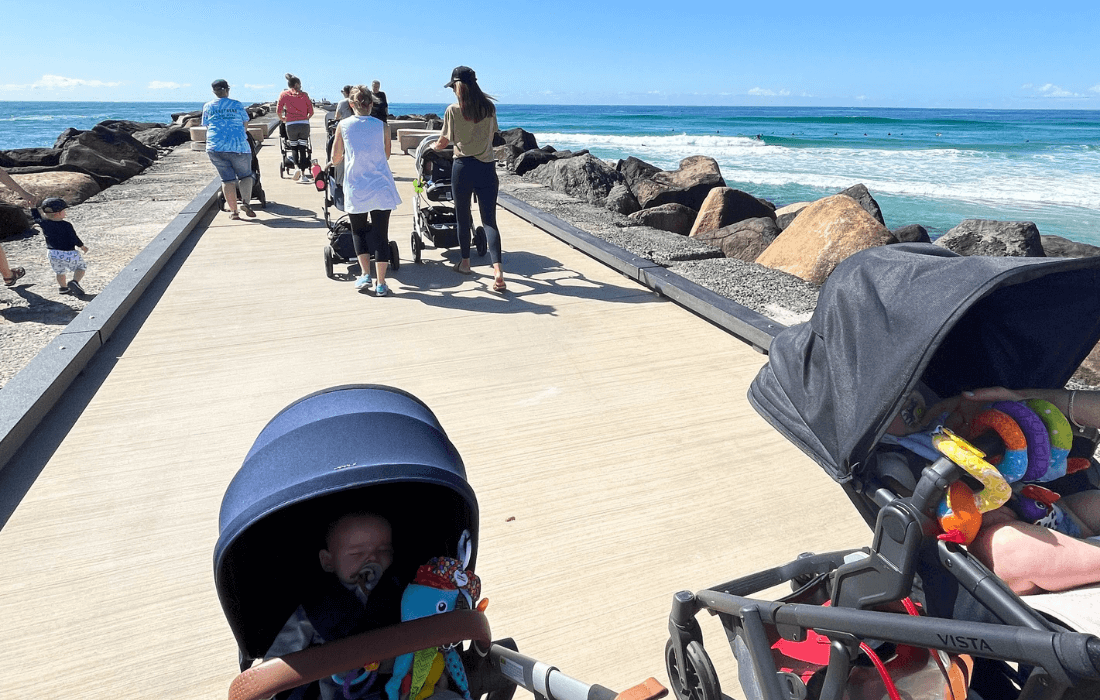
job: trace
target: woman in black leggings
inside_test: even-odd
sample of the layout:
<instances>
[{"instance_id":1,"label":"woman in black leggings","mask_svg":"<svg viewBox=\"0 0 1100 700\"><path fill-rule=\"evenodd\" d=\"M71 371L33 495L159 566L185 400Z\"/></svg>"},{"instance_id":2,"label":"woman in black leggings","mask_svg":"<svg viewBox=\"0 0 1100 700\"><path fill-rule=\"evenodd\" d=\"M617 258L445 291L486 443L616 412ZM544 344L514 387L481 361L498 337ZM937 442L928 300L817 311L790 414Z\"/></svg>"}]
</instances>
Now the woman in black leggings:
<instances>
[{"instance_id":1,"label":"woman in black leggings","mask_svg":"<svg viewBox=\"0 0 1100 700\"><path fill-rule=\"evenodd\" d=\"M493 139L498 129L494 98L484 93L477 84L475 71L465 66L458 66L452 72L451 80L444 86L453 89L458 102L447 107L441 135L433 147L439 150L453 144L452 188L456 211L461 259L453 268L461 274L470 274L470 247L472 228L471 196L477 194L481 218L494 271L493 291L504 292L506 287L502 265L501 243L495 215L499 186L493 149Z\"/></svg>"}]
</instances>

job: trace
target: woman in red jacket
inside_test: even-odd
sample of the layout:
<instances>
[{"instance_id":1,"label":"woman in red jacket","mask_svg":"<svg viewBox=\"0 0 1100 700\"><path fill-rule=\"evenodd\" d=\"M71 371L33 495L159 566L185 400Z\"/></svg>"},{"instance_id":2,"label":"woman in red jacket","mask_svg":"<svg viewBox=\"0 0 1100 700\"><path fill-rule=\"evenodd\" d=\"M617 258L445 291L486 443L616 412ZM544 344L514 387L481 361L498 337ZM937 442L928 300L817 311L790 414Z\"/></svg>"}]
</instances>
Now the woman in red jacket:
<instances>
[{"instance_id":1,"label":"woman in red jacket","mask_svg":"<svg viewBox=\"0 0 1100 700\"><path fill-rule=\"evenodd\" d=\"M310 126L309 121L314 113L312 102L307 93L301 89L301 82L299 78L287 72L286 77L288 88L279 95L276 112L285 126L287 143L295 155L296 170L293 176L303 183L310 182L310 166L308 149Z\"/></svg>"}]
</instances>

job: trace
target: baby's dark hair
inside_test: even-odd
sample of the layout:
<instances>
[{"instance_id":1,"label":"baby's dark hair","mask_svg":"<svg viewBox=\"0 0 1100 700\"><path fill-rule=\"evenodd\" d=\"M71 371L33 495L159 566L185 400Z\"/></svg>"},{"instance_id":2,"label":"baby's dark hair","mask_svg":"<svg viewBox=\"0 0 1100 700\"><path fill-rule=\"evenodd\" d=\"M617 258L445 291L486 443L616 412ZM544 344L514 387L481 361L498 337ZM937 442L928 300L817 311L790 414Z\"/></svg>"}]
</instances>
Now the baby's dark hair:
<instances>
[{"instance_id":1,"label":"baby's dark hair","mask_svg":"<svg viewBox=\"0 0 1100 700\"><path fill-rule=\"evenodd\" d=\"M324 531L324 537L321 546L327 550L331 548L331 539L339 523L348 518L359 517L369 517L376 518L390 524L390 519L376 512L365 510L347 512L330 521Z\"/></svg>"}]
</instances>

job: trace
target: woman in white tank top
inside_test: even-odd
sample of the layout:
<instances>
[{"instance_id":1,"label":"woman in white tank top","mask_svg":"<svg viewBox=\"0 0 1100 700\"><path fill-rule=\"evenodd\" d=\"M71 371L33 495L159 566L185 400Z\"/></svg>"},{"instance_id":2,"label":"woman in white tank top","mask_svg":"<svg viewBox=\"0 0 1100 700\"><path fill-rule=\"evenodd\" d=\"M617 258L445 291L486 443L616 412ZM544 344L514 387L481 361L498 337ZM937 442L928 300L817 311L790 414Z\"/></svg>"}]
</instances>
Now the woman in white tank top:
<instances>
[{"instance_id":1,"label":"woman in white tank top","mask_svg":"<svg viewBox=\"0 0 1100 700\"><path fill-rule=\"evenodd\" d=\"M381 121L369 115L374 101L373 93L362 84L352 89L349 99L354 115L339 121L332 150L331 166L345 161L344 184L345 210L349 215L356 254L363 273L356 281L356 289L369 290L372 284L370 273L370 256L374 254L377 280L375 291L377 296L384 296L390 292L384 281L389 261L388 227L390 214L401 202L388 161L391 149L388 127Z\"/></svg>"}]
</instances>

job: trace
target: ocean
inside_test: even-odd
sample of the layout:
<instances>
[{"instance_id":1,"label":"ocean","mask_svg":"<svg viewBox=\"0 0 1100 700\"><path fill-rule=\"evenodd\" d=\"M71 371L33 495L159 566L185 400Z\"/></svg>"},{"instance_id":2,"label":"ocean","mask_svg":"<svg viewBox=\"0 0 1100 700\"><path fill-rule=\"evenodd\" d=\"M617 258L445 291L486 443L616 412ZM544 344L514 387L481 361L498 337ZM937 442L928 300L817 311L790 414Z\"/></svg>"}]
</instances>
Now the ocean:
<instances>
[{"instance_id":1,"label":"ocean","mask_svg":"<svg viewBox=\"0 0 1100 700\"><path fill-rule=\"evenodd\" d=\"M1100 246L1100 111L827 108L509 105L498 105L498 121L502 129L521 127L535 134L539 144L566 150L588 149L593 155L611 161L632 155L664 169L674 169L686 156L703 155L715 158L728 185L781 205L828 196L859 182L864 184L879 203L888 227L922 224L935 239L966 218L1036 222L1040 232ZM0 102L0 149L51 145L65 127L88 128L105 119L168 122L171 114L201 108L199 103ZM446 104L390 104L391 114L443 113Z\"/></svg>"}]
</instances>

